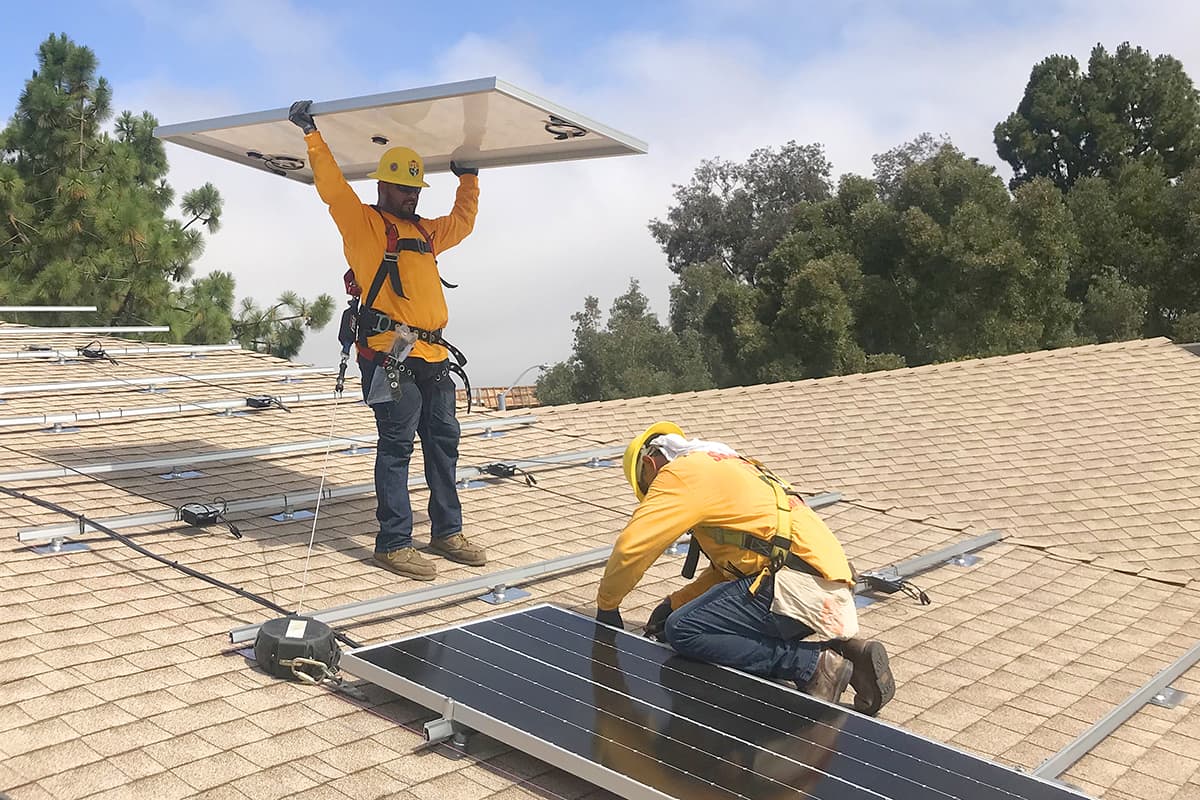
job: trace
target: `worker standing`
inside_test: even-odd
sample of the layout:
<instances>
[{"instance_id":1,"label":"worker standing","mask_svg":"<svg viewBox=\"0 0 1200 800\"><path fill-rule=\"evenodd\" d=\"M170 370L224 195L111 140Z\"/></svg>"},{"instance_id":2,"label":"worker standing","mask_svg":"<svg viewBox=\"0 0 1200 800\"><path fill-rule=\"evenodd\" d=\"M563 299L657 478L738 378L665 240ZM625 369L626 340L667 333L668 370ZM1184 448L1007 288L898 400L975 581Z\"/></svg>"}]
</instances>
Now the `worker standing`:
<instances>
[{"instance_id":1,"label":"worker standing","mask_svg":"<svg viewBox=\"0 0 1200 800\"><path fill-rule=\"evenodd\" d=\"M741 456L725 444L686 438L674 423L660 421L630 441L624 456L624 472L640 504L617 540L597 592L597 621L622 628L619 606L654 561L683 534L692 532L691 569L702 551L711 563L694 581L668 597L654 610L646 627L647 634L659 635L681 655L771 678L792 680L802 692L836 703L848 685L854 686L856 710L874 716L894 695L894 681L883 643L860 639L852 589L855 581L843 548L822 520L798 498L790 486L757 462Z\"/></svg>"},{"instance_id":2,"label":"worker standing","mask_svg":"<svg viewBox=\"0 0 1200 800\"><path fill-rule=\"evenodd\" d=\"M441 336L449 316L435 257L466 238L473 229L478 203L478 170L450 162L459 184L453 209L447 216L424 220L416 212L421 189L425 187L423 158L407 147L388 148L369 177L377 180L378 201L374 206L362 203L346 180L310 114L311 101L297 101L289 110L289 120L303 130L316 188L340 231L348 264L347 287L364 293L357 321L357 350L365 401L373 408L379 437L374 473L379 527L373 560L392 572L419 580L434 580L437 566L417 552L412 543L413 516L408 488L408 471L416 435L420 437L429 496L428 513L431 524L430 550L457 562L479 567L486 563L485 549L469 542L462 532L462 513L455 480L461 426L455 416L455 387L449 372L462 370L448 359L452 352L461 366L466 359Z\"/></svg>"}]
</instances>

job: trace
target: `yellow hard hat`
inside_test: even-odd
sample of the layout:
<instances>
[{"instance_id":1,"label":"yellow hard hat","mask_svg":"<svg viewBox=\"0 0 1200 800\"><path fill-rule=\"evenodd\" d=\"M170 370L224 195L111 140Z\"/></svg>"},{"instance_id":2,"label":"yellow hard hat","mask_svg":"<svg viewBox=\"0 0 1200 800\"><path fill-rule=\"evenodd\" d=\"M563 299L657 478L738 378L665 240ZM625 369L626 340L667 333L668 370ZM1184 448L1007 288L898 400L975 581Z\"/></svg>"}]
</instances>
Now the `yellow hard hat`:
<instances>
[{"instance_id":1,"label":"yellow hard hat","mask_svg":"<svg viewBox=\"0 0 1200 800\"><path fill-rule=\"evenodd\" d=\"M670 434L684 435L682 429L673 422L661 421L653 424L642 433L631 440L623 456L623 466L625 475L640 503L644 499L644 493L638 485L638 466L643 449L648 441L657 435Z\"/></svg>"},{"instance_id":2,"label":"yellow hard hat","mask_svg":"<svg viewBox=\"0 0 1200 800\"><path fill-rule=\"evenodd\" d=\"M424 165L423 160L412 148L402 147L394 147L387 150L381 158L375 172L370 173L367 177L394 184L411 187L428 187L424 180Z\"/></svg>"}]
</instances>

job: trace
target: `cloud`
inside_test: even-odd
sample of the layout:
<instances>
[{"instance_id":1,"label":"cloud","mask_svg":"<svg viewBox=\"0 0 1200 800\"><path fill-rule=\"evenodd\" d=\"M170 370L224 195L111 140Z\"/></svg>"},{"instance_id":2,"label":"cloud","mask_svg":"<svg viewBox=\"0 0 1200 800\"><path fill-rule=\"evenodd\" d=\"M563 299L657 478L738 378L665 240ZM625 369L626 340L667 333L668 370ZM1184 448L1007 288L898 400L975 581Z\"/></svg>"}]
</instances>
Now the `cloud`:
<instances>
[{"instance_id":1,"label":"cloud","mask_svg":"<svg viewBox=\"0 0 1200 800\"><path fill-rule=\"evenodd\" d=\"M797 57L762 44L748 31L711 35L628 31L599 38L586 51L569 54L590 64L587 80L564 67L562 52L522 39L507 41L476 34L457 39L429 64L376 70L378 91L493 75L651 143L648 156L486 171L481 177L480 213L475 234L440 260L445 275L462 287L447 293L452 315L447 336L467 353L476 385L505 385L530 364L566 358L571 348L571 316L588 294L597 295L604 309L635 277L664 317L672 275L646 228L649 219L664 216L672 200L672 184L686 183L699 160L715 156L741 161L754 149L794 140L824 142L837 172L871 173L870 157L926 131L948 134L967 153L999 166L991 139L992 127L1016 106L1033 63L1053 52L1070 52L1084 59L1097 40L1111 47L1127 39L1200 68L1200 44L1188 34L1200 27L1200 9L1187 4L1128 7L1118 3L1070 2L1032 13L1005 7L974 27L957 22L949 32L933 13L897 15L887 5L859 3L856 14L842 19L831 39ZM172 184L181 190L211 179L226 197L225 227L210 243L198 270L229 269L237 275L240 292L268 302L283 288L341 296L341 242L314 190L170 146ZM201 118L229 98L201 92L172 102L172 121ZM420 200L424 215L444 214L452 203L454 180L439 174ZM755 3L703 0L691 12L717 21L755 12ZM327 364L336 360L336 335L332 327L312 338L301 358ZM352 65L343 72L353 91L330 91L328 97L358 95L364 70ZM276 42L246 41L274 59ZM168 86L140 86L147 98L168 94ZM374 200L372 184L358 184L360 197ZM804 44L805 29L795 29L796 45ZM240 106L220 113L258 110Z\"/></svg>"}]
</instances>

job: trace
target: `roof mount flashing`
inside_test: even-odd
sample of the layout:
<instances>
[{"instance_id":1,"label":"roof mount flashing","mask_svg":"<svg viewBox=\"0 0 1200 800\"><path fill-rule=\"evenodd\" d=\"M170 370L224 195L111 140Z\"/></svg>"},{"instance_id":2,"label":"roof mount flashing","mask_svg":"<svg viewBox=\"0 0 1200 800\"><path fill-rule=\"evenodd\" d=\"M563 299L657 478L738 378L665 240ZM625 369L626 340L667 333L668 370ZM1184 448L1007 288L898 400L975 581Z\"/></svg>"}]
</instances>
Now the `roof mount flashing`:
<instances>
[{"instance_id":1,"label":"roof mount flashing","mask_svg":"<svg viewBox=\"0 0 1200 800\"><path fill-rule=\"evenodd\" d=\"M1189 694L1169 686L1164 688L1149 699L1149 704L1170 709L1176 708L1179 704L1188 698Z\"/></svg>"}]
</instances>

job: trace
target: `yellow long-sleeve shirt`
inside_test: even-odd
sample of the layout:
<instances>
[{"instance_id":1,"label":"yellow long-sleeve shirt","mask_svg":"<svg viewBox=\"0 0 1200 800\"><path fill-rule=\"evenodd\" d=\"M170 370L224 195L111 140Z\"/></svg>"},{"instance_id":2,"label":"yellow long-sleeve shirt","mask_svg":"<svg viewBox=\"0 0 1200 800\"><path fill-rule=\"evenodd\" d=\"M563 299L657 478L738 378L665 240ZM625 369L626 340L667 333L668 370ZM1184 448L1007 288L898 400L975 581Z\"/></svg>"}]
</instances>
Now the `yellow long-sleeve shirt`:
<instances>
[{"instance_id":1,"label":"yellow long-sleeve shirt","mask_svg":"<svg viewBox=\"0 0 1200 800\"><path fill-rule=\"evenodd\" d=\"M677 609L720 582L736 577L725 565L731 565L743 575L760 573L769 563L766 557L714 539L712 529L743 531L769 539L774 534L777 523L776 495L754 466L738 458L705 452L695 452L680 456L664 466L616 542L598 590L597 605L600 610L616 610L652 563L677 539L690 529L712 564L693 581L671 595L672 607ZM791 551L814 567L827 579L853 585L850 567L840 543L820 518L796 498L792 498Z\"/></svg>"},{"instance_id":2,"label":"yellow long-sleeve shirt","mask_svg":"<svg viewBox=\"0 0 1200 800\"><path fill-rule=\"evenodd\" d=\"M332 154L318 130L305 136L317 192L326 204L343 238L345 258L365 296L374 279L386 249L386 228L379 212L361 201L345 179ZM372 306L394 320L428 330L442 329L448 322L448 311L434 255L405 250L398 254L397 265L405 297L397 296L387 281ZM454 207L448 216L419 220L438 256L464 239L472 232L478 206L478 177L464 174L460 178ZM410 355L436 363L447 358L446 347L417 341ZM387 214L388 220L396 226L399 238L423 239L422 234L412 222ZM379 334L367 341L373 349L388 350L393 334Z\"/></svg>"}]
</instances>

